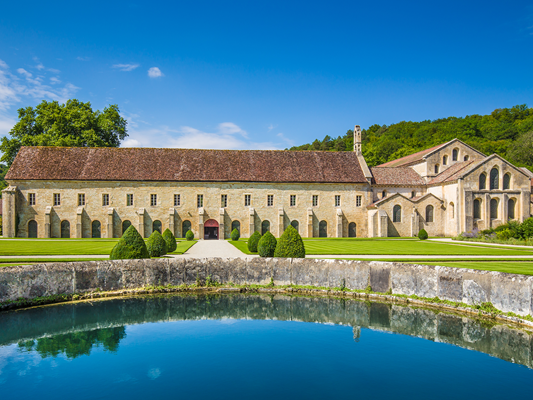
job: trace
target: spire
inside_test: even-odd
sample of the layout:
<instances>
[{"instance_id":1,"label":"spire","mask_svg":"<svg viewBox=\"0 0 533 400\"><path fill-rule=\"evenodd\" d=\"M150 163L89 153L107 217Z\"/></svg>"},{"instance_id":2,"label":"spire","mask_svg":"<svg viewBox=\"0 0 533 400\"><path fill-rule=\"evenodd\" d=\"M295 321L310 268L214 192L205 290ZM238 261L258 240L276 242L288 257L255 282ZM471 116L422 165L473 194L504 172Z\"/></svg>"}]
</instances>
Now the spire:
<instances>
[{"instance_id":1,"label":"spire","mask_svg":"<svg viewBox=\"0 0 533 400\"><path fill-rule=\"evenodd\" d=\"M361 138L361 129L359 125L355 125L354 130L354 153L355 151L357 155L362 155Z\"/></svg>"}]
</instances>

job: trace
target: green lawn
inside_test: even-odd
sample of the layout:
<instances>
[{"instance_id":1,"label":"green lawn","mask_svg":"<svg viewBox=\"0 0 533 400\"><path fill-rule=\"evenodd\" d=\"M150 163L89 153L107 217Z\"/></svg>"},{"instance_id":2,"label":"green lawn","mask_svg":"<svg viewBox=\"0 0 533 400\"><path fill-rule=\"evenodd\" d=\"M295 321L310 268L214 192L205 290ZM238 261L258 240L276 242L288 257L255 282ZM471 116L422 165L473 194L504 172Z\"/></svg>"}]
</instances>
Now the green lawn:
<instances>
[{"instance_id":1,"label":"green lawn","mask_svg":"<svg viewBox=\"0 0 533 400\"><path fill-rule=\"evenodd\" d=\"M119 239L79 239L45 240L10 240L0 241L0 256L41 255L108 255ZM180 241L176 251L170 254L181 254L197 242L195 241Z\"/></svg>"},{"instance_id":2,"label":"green lawn","mask_svg":"<svg viewBox=\"0 0 533 400\"><path fill-rule=\"evenodd\" d=\"M494 271L517 274L533 275L533 262L500 261L480 262L453 262L448 261L444 262L440 262L436 263L432 262L419 262L419 264L432 265L437 265L458 268L466 268L489 271Z\"/></svg>"}]
</instances>

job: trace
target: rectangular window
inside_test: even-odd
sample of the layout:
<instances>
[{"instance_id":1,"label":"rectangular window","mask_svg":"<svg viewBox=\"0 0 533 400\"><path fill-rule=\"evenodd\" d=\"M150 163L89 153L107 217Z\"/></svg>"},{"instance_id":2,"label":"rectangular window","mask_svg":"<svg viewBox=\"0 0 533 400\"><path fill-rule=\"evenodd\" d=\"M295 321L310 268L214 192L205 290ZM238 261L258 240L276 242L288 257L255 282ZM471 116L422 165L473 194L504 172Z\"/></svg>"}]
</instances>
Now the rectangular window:
<instances>
[{"instance_id":1,"label":"rectangular window","mask_svg":"<svg viewBox=\"0 0 533 400\"><path fill-rule=\"evenodd\" d=\"M319 196L317 195L313 195L312 198L312 205L313 207L317 207L318 205Z\"/></svg>"},{"instance_id":2,"label":"rectangular window","mask_svg":"<svg viewBox=\"0 0 533 400\"><path fill-rule=\"evenodd\" d=\"M296 195L290 195L290 206L292 207L296 206Z\"/></svg>"},{"instance_id":3,"label":"rectangular window","mask_svg":"<svg viewBox=\"0 0 533 400\"><path fill-rule=\"evenodd\" d=\"M361 195L357 195L356 198L356 207L361 207L362 203L362 197Z\"/></svg>"},{"instance_id":4,"label":"rectangular window","mask_svg":"<svg viewBox=\"0 0 533 400\"><path fill-rule=\"evenodd\" d=\"M181 205L181 198L180 194L174 194L174 206L177 207Z\"/></svg>"},{"instance_id":5,"label":"rectangular window","mask_svg":"<svg viewBox=\"0 0 533 400\"><path fill-rule=\"evenodd\" d=\"M36 203L36 197L35 193L30 193L29 196L29 204L30 206L34 206Z\"/></svg>"},{"instance_id":6,"label":"rectangular window","mask_svg":"<svg viewBox=\"0 0 533 400\"><path fill-rule=\"evenodd\" d=\"M221 195L221 206L222 208L226 208L227 206L227 196L228 195L225 194Z\"/></svg>"},{"instance_id":7,"label":"rectangular window","mask_svg":"<svg viewBox=\"0 0 533 400\"><path fill-rule=\"evenodd\" d=\"M150 197L150 206L157 206L157 194L151 194Z\"/></svg>"},{"instance_id":8,"label":"rectangular window","mask_svg":"<svg viewBox=\"0 0 533 400\"><path fill-rule=\"evenodd\" d=\"M78 206L84 206L85 204L85 194L78 194Z\"/></svg>"},{"instance_id":9,"label":"rectangular window","mask_svg":"<svg viewBox=\"0 0 533 400\"><path fill-rule=\"evenodd\" d=\"M203 207L203 203L204 197L203 199L203 194L198 194L197 197L197 206L198 208L202 208Z\"/></svg>"},{"instance_id":10,"label":"rectangular window","mask_svg":"<svg viewBox=\"0 0 533 400\"><path fill-rule=\"evenodd\" d=\"M57 194L57 193L53 195L54 197L54 206L60 206L61 204L61 198L60 194Z\"/></svg>"},{"instance_id":11,"label":"rectangular window","mask_svg":"<svg viewBox=\"0 0 533 400\"><path fill-rule=\"evenodd\" d=\"M267 195L267 205L268 207L272 207L274 203L274 195Z\"/></svg>"},{"instance_id":12,"label":"rectangular window","mask_svg":"<svg viewBox=\"0 0 533 400\"><path fill-rule=\"evenodd\" d=\"M341 205L341 196L339 195L335 195L335 207L340 207Z\"/></svg>"},{"instance_id":13,"label":"rectangular window","mask_svg":"<svg viewBox=\"0 0 533 400\"><path fill-rule=\"evenodd\" d=\"M109 206L109 194L103 194L102 197L102 206Z\"/></svg>"},{"instance_id":14,"label":"rectangular window","mask_svg":"<svg viewBox=\"0 0 533 400\"><path fill-rule=\"evenodd\" d=\"M134 199L133 194L127 194L127 206L133 206L134 204Z\"/></svg>"},{"instance_id":15,"label":"rectangular window","mask_svg":"<svg viewBox=\"0 0 533 400\"><path fill-rule=\"evenodd\" d=\"M244 206L247 207L251 206L251 195L249 194L245 194L244 199Z\"/></svg>"}]
</instances>

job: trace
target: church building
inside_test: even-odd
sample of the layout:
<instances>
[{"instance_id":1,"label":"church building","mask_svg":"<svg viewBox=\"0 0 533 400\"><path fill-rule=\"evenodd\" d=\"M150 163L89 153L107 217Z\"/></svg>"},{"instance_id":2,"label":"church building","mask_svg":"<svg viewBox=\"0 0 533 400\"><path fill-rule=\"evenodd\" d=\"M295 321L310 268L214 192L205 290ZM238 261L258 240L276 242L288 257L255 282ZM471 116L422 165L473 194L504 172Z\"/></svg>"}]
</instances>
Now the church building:
<instances>
[{"instance_id":1,"label":"church building","mask_svg":"<svg viewBox=\"0 0 533 400\"><path fill-rule=\"evenodd\" d=\"M278 238L290 223L304 237L369 237L414 236L423 228L432 236L454 236L462 232L498 226L509 220L523 221L531 215L531 184L533 176L529 170L516 167L495 154L487 156L456 139L432 148L371 168L367 166L361 150L361 129L357 125L354 130L354 152L172 149L143 148L21 147L5 178L9 185L2 193L3 237L80 238L119 237L132 224L146 238L155 230L162 232L168 228L179 238L191 229L198 239L227 239L234 228L245 238L257 231L263 234L268 230Z\"/></svg>"}]
</instances>

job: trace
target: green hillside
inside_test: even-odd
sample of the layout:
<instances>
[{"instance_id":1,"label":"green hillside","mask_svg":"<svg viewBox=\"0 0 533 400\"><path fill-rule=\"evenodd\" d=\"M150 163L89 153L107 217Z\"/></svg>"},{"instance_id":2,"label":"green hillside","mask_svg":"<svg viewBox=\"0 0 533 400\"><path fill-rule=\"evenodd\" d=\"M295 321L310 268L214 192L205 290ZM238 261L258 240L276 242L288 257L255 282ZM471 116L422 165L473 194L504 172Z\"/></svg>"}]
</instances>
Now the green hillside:
<instances>
[{"instance_id":1,"label":"green hillside","mask_svg":"<svg viewBox=\"0 0 533 400\"><path fill-rule=\"evenodd\" d=\"M525 166L533 171L533 108L528 108L525 104L514 107L494 110L490 115L472 115L464 117L451 117L435 120L429 120L418 122L404 121L387 126L375 124L366 129L362 130L363 154L369 166L375 166L457 138L488 155L496 153L517 166ZM348 130L345 135L334 138L328 135L321 141L317 139L312 143L293 147L289 150L353 151L353 130Z\"/></svg>"}]
</instances>

